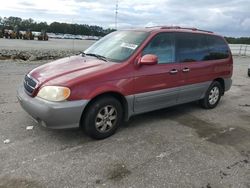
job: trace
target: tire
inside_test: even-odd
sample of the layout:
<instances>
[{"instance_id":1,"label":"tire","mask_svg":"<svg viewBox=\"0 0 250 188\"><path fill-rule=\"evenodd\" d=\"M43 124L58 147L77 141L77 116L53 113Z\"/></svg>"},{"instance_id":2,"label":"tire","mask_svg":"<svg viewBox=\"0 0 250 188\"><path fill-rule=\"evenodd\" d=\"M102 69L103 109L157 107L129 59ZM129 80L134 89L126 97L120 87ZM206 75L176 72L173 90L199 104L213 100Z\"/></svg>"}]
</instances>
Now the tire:
<instances>
[{"instance_id":1,"label":"tire","mask_svg":"<svg viewBox=\"0 0 250 188\"><path fill-rule=\"evenodd\" d=\"M116 99L112 97L106 96L108 97L102 97L97 99L88 107L86 112L83 117L83 123L82 127L84 128L85 133L89 136L94 139L103 139L108 137L114 134L119 126L120 126L123 120L123 112L121 103Z\"/></svg>"},{"instance_id":2,"label":"tire","mask_svg":"<svg viewBox=\"0 0 250 188\"><path fill-rule=\"evenodd\" d=\"M248 70L248 75L250 78L250 67Z\"/></svg>"},{"instance_id":3,"label":"tire","mask_svg":"<svg viewBox=\"0 0 250 188\"><path fill-rule=\"evenodd\" d=\"M221 85L218 81L214 81L210 86L207 91L204 98L201 100L200 101L201 106L206 109L211 109L215 108L218 104L222 95L223 91L223 89Z\"/></svg>"}]
</instances>

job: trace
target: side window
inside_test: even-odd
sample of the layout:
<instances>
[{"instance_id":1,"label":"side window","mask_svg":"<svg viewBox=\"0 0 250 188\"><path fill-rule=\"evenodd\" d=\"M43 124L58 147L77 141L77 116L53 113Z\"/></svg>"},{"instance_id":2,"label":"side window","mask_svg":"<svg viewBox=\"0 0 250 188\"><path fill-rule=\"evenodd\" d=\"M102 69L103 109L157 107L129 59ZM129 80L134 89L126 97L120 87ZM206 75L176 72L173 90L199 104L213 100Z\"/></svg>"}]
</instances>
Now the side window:
<instances>
[{"instance_id":1,"label":"side window","mask_svg":"<svg viewBox=\"0 0 250 188\"><path fill-rule=\"evenodd\" d=\"M174 61L174 53L175 49L174 42L174 35L171 33L162 33L155 36L144 49L143 51L143 55L148 54L153 54L157 56L158 58L158 64L162 64L175 62Z\"/></svg>"},{"instance_id":2,"label":"side window","mask_svg":"<svg viewBox=\"0 0 250 188\"><path fill-rule=\"evenodd\" d=\"M184 33L176 33L176 57L178 62L189 62L202 61L206 60L209 53L206 40L206 36L202 34Z\"/></svg>"},{"instance_id":3,"label":"side window","mask_svg":"<svg viewBox=\"0 0 250 188\"><path fill-rule=\"evenodd\" d=\"M229 57L229 50L227 45L224 40L221 37L209 35L208 34L207 39L209 50L209 54L208 58L209 60L224 59L228 57Z\"/></svg>"}]
</instances>

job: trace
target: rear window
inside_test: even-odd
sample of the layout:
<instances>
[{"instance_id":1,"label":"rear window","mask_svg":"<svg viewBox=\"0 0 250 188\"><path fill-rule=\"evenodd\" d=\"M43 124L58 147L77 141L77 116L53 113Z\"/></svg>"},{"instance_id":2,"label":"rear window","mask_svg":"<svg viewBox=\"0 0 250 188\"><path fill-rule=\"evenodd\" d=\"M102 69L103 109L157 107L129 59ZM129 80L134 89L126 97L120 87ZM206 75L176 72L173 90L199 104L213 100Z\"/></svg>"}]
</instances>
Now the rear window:
<instances>
[{"instance_id":1,"label":"rear window","mask_svg":"<svg viewBox=\"0 0 250 188\"><path fill-rule=\"evenodd\" d=\"M206 60L209 55L209 49L207 45L206 37L207 36L202 34L182 33L176 33L176 58L178 62L189 62L202 61Z\"/></svg>"},{"instance_id":2,"label":"rear window","mask_svg":"<svg viewBox=\"0 0 250 188\"><path fill-rule=\"evenodd\" d=\"M217 36L207 35L207 41L209 49L209 57L208 55L207 60L212 60L228 58L229 56L229 50L228 46L224 40L223 39L223 38Z\"/></svg>"},{"instance_id":3,"label":"rear window","mask_svg":"<svg viewBox=\"0 0 250 188\"><path fill-rule=\"evenodd\" d=\"M204 61L211 60L224 59L229 57L229 50L228 46L222 38L218 36L201 34L187 33L176 33L176 58L178 62L187 62Z\"/></svg>"}]
</instances>

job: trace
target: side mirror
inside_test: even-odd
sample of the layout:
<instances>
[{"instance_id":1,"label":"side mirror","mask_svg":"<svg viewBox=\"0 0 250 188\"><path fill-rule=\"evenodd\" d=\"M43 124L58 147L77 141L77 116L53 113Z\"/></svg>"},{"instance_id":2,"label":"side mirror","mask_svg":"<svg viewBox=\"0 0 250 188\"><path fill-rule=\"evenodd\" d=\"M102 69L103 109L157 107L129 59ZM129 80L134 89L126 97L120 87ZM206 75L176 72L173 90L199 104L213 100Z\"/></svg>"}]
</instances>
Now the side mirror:
<instances>
[{"instance_id":1,"label":"side mirror","mask_svg":"<svg viewBox=\"0 0 250 188\"><path fill-rule=\"evenodd\" d=\"M138 64L141 65L154 65L158 63L158 57L156 55L152 54L147 54L145 55L141 58L140 59Z\"/></svg>"}]
</instances>

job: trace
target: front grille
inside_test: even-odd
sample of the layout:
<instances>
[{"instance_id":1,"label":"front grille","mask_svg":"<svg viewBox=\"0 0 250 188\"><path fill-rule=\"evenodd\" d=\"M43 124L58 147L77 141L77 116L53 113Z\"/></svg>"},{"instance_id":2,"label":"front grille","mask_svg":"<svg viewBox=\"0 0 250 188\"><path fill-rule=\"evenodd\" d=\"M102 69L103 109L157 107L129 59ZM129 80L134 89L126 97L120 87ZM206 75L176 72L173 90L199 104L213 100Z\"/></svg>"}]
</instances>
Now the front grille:
<instances>
[{"instance_id":1,"label":"front grille","mask_svg":"<svg viewBox=\"0 0 250 188\"><path fill-rule=\"evenodd\" d=\"M35 89L37 82L29 76L27 74L24 79L24 87L27 93L31 95Z\"/></svg>"}]
</instances>

